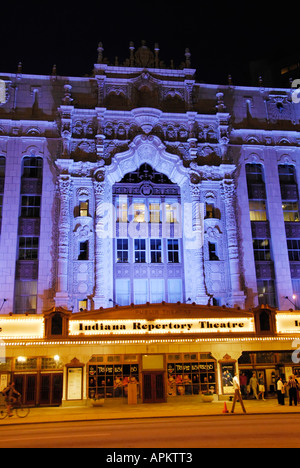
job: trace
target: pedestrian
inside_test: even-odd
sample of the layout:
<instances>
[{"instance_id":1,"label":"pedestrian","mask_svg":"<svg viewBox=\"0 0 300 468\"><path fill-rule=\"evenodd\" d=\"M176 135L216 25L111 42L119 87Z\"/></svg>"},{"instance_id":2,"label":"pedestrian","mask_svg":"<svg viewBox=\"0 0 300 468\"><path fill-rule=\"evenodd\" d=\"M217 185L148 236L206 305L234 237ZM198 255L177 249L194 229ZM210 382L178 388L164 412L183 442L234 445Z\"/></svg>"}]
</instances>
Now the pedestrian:
<instances>
[{"instance_id":1,"label":"pedestrian","mask_svg":"<svg viewBox=\"0 0 300 468\"><path fill-rule=\"evenodd\" d=\"M250 380L250 388L252 389L254 397L255 398L258 400L257 388L258 386L258 381L254 372Z\"/></svg>"},{"instance_id":2,"label":"pedestrian","mask_svg":"<svg viewBox=\"0 0 300 468\"><path fill-rule=\"evenodd\" d=\"M259 400L260 395L262 396L262 400L265 401L264 394L265 396L265 386L264 377L262 373L259 376L258 382L259 386L259 391L258 398Z\"/></svg>"},{"instance_id":3,"label":"pedestrian","mask_svg":"<svg viewBox=\"0 0 300 468\"><path fill-rule=\"evenodd\" d=\"M279 377L278 381L277 382L277 390L278 404L284 406L285 404L285 386L282 377Z\"/></svg>"},{"instance_id":4,"label":"pedestrian","mask_svg":"<svg viewBox=\"0 0 300 468\"><path fill-rule=\"evenodd\" d=\"M297 406L297 394L298 382L295 378L294 374L292 374L289 378L288 384L287 385L289 389L289 406L293 406L292 405L294 401L294 405Z\"/></svg>"},{"instance_id":5,"label":"pedestrian","mask_svg":"<svg viewBox=\"0 0 300 468\"><path fill-rule=\"evenodd\" d=\"M238 373L236 373L233 379L233 388L235 393L234 396L233 404L232 408L231 413L234 413L235 406L237 401L239 401L242 407L243 412L246 414L246 410L244 405L240 390L240 383Z\"/></svg>"},{"instance_id":6,"label":"pedestrian","mask_svg":"<svg viewBox=\"0 0 300 468\"><path fill-rule=\"evenodd\" d=\"M247 397L247 384L248 380L246 375L244 374L246 373L242 373L240 376L240 382L241 392L243 397Z\"/></svg>"}]
</instances>

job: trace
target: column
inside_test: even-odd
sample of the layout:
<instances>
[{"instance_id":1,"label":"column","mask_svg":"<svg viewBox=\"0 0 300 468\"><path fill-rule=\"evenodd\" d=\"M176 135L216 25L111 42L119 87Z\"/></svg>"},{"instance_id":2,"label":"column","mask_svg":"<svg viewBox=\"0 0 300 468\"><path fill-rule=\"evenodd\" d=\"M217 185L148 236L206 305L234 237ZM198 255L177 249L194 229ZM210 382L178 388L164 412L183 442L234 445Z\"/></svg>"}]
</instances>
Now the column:
<instances>
[{"instance_id":1,"label":"column","mask_svg":"<svg viewBox=\"0 0 300 468\"><path fill-rule=\"evenodd\" d=\"M69 308L68 278L69 258L70 231L71 227L70 222L70 196L72 185L72 181L70 175L60 175L58 179L58 187L60 198L60 214L58 230L59 232L58 255L57 268L57 291L55 299L55 303L57 307L61 306L61 307Z\"/></svg>"},{"instance_id":2,"label":"column","mask_svg":"<svg viewBox=\"0 0 300 468\"><path fill-rule=\"evenodd\" d=\"M204 261L204 213L203 206L200 202L201 184L196 184L190 183L190 188L192 200L192 228L197 244L196 248L193 251L193 261L192 268L193 276L196 280L196 292L195 303L203 305L207 305L209 301L209 296L208 296L205 282Z\"/></svg>"},{"instance_id":3,"label":"column","mask_svg":"<svg viewBox=\"0 0 300 468\"><path fill-rule=\"evenodd\" d=\"M243 291L241 291L241 278L238 243L237 228L235 206L234 208L235 200L235 192L234 181L231 179L227 179L222 182L222 194L225 206L225 218L227 236L228 248L229 266L231 282L231 299L228 301L231 307L236 307L238 306L243 308L245 303L245 297Z\"/></svg>"},{"instance_id":4,"label":"column","mask_svg":"<svg viewBox=\"0 0 300 468\"><path fill-rule=\"evenodd\" d=\"M105 279L105 263L104 254L105 242L104 221L105 211L104 207L105 199L104 193L105 189L104 175L97 173L93 182L95 201L95 283L94 304L94 308L98 309L101 307L106 307L107 300L106 296Z\"/></svg>"}]
</instances>

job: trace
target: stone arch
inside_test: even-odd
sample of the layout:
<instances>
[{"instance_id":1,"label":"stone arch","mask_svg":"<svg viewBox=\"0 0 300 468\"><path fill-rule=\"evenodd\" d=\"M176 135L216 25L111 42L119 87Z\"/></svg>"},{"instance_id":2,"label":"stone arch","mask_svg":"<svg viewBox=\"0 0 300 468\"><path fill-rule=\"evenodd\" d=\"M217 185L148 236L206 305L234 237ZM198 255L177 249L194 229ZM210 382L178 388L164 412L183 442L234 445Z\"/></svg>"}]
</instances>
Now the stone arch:
<instances>
[{"instance_id":1,"label":"stone arch","mask_svg":"<svg viewBox=\"0 0 300 468\"><path fill-rule=\"evenodd\" d=\"M125 175L138 169L143 164L147 163L154 169L167 176L173 183L183 187L189 180L189 174L188 169L184 168L183 163L179 156L168 153L165 146L158 137L154 136L138 135L130 145L129 151L117 154L113 159L111 164L106 170L106 176L111 185L113 185L123 179Z\"/></svg>"}]
</instances>

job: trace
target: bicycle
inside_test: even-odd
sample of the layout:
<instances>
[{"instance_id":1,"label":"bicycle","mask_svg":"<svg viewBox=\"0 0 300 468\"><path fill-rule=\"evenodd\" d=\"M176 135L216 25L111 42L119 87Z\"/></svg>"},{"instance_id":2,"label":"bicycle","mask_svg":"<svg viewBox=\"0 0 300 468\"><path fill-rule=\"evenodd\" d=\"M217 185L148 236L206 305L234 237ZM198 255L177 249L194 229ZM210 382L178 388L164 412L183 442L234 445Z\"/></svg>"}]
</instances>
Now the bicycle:
<instances>
[{"instance_id":1,"label":"bicycle","mask_svg":"<svg viewBox=\"0 0 300 468\"><path fill-rule=\"evenodd\" d=\"M11 408L11 413L15 413L17 417L22 418L22 419L27 417L28 416L30 412L30 408L22 406L21 402L17 400ZM7 406L4 406L0 407L0 420L2 420L9 416Z\"/></svg>"}]
</instances>

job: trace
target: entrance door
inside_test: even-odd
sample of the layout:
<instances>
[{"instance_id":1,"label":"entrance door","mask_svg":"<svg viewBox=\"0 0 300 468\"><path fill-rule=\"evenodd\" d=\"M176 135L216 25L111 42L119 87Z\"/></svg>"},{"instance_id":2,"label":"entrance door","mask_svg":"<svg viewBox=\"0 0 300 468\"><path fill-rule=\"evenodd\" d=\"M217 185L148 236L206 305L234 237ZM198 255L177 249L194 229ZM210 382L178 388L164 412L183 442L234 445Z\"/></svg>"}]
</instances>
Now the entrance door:
<instances>
[{"instance_id":1,"label":"entrance door","mask_svg":"<svg viewBox=\"0 0 300 468\"><path fill-rule=\"evenodd\" d=\"M162 403L166 402L165 385L164 379L165 375L164 372L143 372L143 403Z\"/></svg>"},{"instance_id":2,"label":"entrance door","mask_svg":"<svg viewBox=\"0 0 300 468\"><path fill-rule=\"evenodd\" d=\"M63 373L58 374L41 374L40 381L39 405L60 405L62 400Z\"/></svg>"},{"instance_id":3,"label":"entrance door","mask_svg":"<svg viewBox=\"0 0 300 468\"><path fill-rule=\"evenodd\" d=\"M22 396L22 404L29 406L35 406L36 402L37 375L38 374L26 374L22 375L18 374L15 374L14 379L16 389Z\"/></svg>"}]
</instances>

